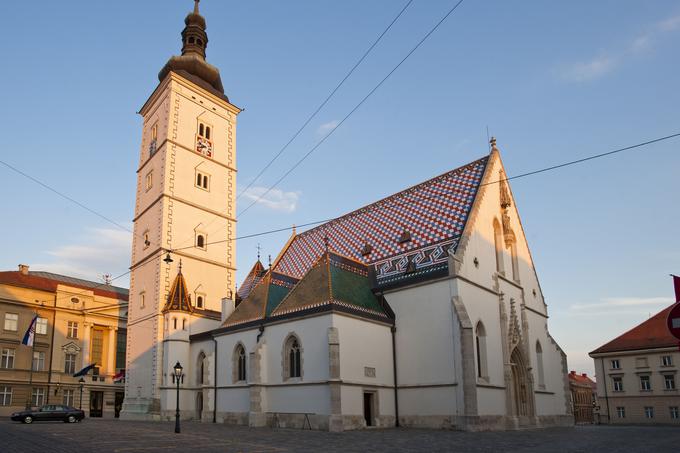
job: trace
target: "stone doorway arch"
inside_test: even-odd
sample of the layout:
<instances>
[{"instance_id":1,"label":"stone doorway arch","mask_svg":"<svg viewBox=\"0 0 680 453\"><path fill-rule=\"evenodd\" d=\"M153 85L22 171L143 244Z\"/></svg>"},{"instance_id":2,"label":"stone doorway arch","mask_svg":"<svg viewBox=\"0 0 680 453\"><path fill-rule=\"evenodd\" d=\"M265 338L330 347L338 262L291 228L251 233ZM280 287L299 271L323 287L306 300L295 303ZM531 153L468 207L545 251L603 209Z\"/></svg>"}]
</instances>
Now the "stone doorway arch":
<instances>
[{"instance_id":1,"label":"stone doorway arch","mask_svg":"<svg viewBox=\"0 0 680 453\"><path fill-rule=\"evenodd\" d=\"M512 389L513 415L518 416L533 416L533 402L531 398L532 385L530 381L529 370L527 363L519 347L515 347L511 355L512 381Z\"/></svg>"}]
</instances>

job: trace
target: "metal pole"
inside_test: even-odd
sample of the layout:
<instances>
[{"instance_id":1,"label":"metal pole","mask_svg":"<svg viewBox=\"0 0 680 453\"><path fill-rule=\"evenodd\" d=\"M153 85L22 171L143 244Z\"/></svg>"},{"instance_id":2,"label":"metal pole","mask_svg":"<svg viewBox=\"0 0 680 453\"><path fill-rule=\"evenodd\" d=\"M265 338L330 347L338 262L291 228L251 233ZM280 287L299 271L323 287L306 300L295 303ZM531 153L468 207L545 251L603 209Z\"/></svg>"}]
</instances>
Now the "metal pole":
<instances>
[{"instance_id":1,"label":"metal pole","mask_svg":"<svg viewBox=\"0 0 680 453\"><path fill-rule=\"evenodd\" d=\"M175 429L175 433L180 433L180 420L179 399L179 390L180 378L176 377L177 386L176 395L176 418Z\"/></svg>"},{"instance_id":2,"label":"metal pole","mask_svg":"<svg viewBox=\"0 0 680 453\"><path fill-rule=\"evenodd\" d=\"M83 384L81 384L80 387L80 398L79 409L82 410L82 406L83 392Z\"/></svg>"}]
</instances>

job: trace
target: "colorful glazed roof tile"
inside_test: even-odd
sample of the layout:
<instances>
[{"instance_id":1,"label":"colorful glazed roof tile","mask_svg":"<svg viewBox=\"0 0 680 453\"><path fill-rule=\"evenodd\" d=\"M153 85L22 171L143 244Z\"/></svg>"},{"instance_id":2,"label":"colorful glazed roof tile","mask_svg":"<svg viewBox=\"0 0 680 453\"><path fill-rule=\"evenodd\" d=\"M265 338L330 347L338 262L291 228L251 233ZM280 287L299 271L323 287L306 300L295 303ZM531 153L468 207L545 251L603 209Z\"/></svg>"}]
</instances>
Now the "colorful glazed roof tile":
<instances>
[{"instance_id":1,"label":"colorful glazed roof tile","mask_svg":"<svg viewBox=\"0 0 680 453\"><path fill-rule=\"evenodd\" d=\"M301 279L324 252L327 237L331 248L339 254L367 264L378 285L394 284L402 279L447 269L447 250L456 248L480 184L489 157L485 157L469 164L451 171L295 236L276 261L274 267L275 271ZM410 265L412 272L406 272Z\"/></svg>"},{"instance_id":2,"label":"colorful glazed roof tile","mask_svg":"<svg viewBox=\"0 0 680 453\"><path fill-rule=\"evenodd\" d=\"M95 295L128 301L128 290L123 288L71 277L48 272L34 271L29 271L26 275L18 271L5 271L0 273L0 284L3 284L52 292L56 292L58 285L63 285L92 291Z\"/></svg>"},{"instance_id":3,"label":"colorful glazed roof tile","mask_svg":"<svg viewBox=\"0 0 680 453\"><path fill-rule=\"evenodd\" d=\"M163 309L163 312L172 311L183 311L193 313L194 309L191 303L190 296L187 291L187 285L181 270L181 264L177 275L173 282L172 286L169 293L167 301Z\"/></svg>"},{"instance_id":4,"label":"colorful glazed roof tile","mask_svg":"<svg viewBox=\"0 0 680 453\"><path fill-rule=\"evenodd\" d=\"M288 294L298 281L298 279L273 272L267 271L257 282L249 292L247 297L242 301L231 315L225 320L224 327L251 322L263 319L269 316L274 309L284 298Z\"/></svg>"},{"instance_id":5,"label":"colorful glazed roof tile","mask_svg":"<svg viewBox=\"0 0 680 453\"><path fill-rule=\"evenodd\" d=\"M589 354L595 354L633 350L661 348L668 347L677 347L679 342L676 338L672 336L667 327L667 320L668 314L673 306L673 304L665 309L618 337L593 351Z\"/></svg>"},{"instance_id":6,"label":"colorful glazed roof tile","mask_svg":"<svg viewBox=\"0 0 680 453\"><path fill-rule=\"evenodd\" d=\"M274 317L325 306L335 307L379 318L389 319L378 298L372 292L367 268L363 263L329 252L321 256L309 271L271 314Z\"/></svg>"},{"instance_id":7,"label":"colorful glazed roof tile","mask_svg":"<svg viewBox=\"0 0 680 453\"><path fill-rule=\"evenodd\" d=\"M259 258L248 274L239 288L237 292L238 297L242 299L247 298L250 291L254 288L264 275L265 275L266 271Z\"/></svg>"}]
</instances>

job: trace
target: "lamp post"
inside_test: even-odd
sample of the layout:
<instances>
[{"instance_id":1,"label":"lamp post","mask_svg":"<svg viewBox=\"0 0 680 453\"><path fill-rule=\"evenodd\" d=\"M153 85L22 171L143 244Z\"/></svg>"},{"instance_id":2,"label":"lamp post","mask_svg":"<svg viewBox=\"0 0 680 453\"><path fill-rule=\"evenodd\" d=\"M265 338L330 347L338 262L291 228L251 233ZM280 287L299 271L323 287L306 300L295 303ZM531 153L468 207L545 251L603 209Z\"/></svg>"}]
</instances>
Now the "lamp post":
<instances>
[{"instance_id":1,"label":"lamp post","mask_svg":"<svg viewBox=\"0 0 680 453\"><path fill-rule=\"evenodd\" d=\"M78 382L79 382L80 392L80 405L79 409L82 410L82 409L83 389L85 381L83 377L81 377Z\"/></svg>"},{"instance_id":2,"label":"lamp post","mask_svg":"<svg viewBox=\"0 0 680 453\"><path fill-rule=\"evenodd\" d=\"M178 360L174 368L174 375L177 387L176 394L176 414L175 429L175 433L180 433L180 417L179 400L179 396L180 380L182 376L182 371L183 369Z\"/></svg>"}]
</instances>

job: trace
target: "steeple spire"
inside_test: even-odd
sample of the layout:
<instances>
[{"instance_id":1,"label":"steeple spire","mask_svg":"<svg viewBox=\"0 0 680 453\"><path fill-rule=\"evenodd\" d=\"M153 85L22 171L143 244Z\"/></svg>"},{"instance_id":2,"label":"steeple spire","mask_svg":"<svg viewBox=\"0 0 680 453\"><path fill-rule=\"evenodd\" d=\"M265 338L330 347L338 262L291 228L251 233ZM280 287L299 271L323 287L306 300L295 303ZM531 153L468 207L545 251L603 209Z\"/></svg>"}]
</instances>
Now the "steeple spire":
<instances>
[{"instance_id":1,"label":"steeple spire","mask_svg":"<svg viewBox=\"0 0 680 453\"><path fill-rule=\"evenodd\" d=\"M185 19L185 27L181 33L182 39L182 45L181 56L173 56L170 59L159 73L159 80L163 81L171 71L178 73L185 72L197 77L207 83L224 97L224 90L218 69L206 62L206 50L208 42L208 37L206 31L207 27L205 18L200 14L199 5L200 0L194 0L194 6L193 11L188 14Z\"/></svg>"}]
</instances>

